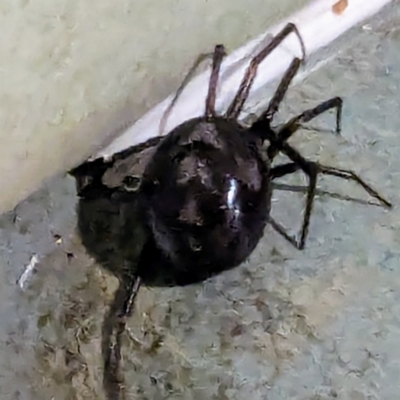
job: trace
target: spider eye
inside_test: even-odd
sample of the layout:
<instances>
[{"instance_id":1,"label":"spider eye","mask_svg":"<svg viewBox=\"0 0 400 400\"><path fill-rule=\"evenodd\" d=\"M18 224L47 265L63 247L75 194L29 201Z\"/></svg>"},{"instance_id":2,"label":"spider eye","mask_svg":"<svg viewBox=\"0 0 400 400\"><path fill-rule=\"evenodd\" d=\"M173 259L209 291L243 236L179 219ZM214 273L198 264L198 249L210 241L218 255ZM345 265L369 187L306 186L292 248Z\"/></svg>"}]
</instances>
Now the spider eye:
<instances>
[{"instance_id":1,"label":"spider eye","mask_svg":"<svg viewBox=\"0 0 400 400\"><path fill-rule=\"evenodd\" d=\"M128 191L136 191L139 187L141 181L138 177L134 176L126 176L123 180L122 182L124 186L124 188Z\"/></svg>"}]
</instances>

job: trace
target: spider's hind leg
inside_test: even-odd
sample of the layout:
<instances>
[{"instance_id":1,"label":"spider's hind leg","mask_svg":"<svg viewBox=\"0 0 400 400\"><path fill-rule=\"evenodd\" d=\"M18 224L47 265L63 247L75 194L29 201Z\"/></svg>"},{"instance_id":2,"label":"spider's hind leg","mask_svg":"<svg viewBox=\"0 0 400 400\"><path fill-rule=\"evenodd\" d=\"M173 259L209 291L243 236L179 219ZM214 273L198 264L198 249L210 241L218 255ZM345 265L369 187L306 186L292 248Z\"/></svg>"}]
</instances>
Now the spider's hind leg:
<instances>
[{"instance_id":1,"label":"spider's hind leg","mask_svg":"<svg viewBox=\"0 0 400 400\"><path fill-rule=\"evenodd\" d=\"M332 109L336 109L336 128L335 130L337 134L341 134L343 100L339 97L335 97L321 103L315 107L305 111L299 115L294 117L282 127L276 136L276 141L272 141L271 145L268 149L268 156L271 161L274 158L280 150L281 145L288 140L298 129L302 127L302 124L310 121L322 114Z\"/></svg>"},{"instance_id":2,"label":"spider's hind leg","mask_svg":"<svg viewBox=\"0 0 400 400\"><path fill-rule=\"evenodd\" d=\"M388 200L384 199L381 195L357 175L352 171L322 165L318 163L306 160L294 149L285 142L283 151L293 162L285 164L272 168L270 173L272 180L295 172L301 169L309 176L309 184L307 190L307 196L302 227L300 234L300 239L298 240L288 234L283 226L278 223L270 216L269 222L274 229L293 245L300 250L304 248L309 228L311 214L316 191L317 176L320 174L335 176L344 179L353 181L362 186L369 195L379 201L381 205L387 208L391 208L392 204Z\"/></svg>"}]
</instances>

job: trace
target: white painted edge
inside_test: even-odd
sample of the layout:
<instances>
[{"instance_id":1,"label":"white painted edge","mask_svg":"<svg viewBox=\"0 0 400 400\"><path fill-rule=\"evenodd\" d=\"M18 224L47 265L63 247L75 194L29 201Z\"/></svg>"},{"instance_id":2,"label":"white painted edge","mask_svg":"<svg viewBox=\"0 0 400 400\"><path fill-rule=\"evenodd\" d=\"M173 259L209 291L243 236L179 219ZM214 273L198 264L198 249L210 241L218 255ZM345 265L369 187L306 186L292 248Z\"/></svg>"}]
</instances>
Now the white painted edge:
<instances>
[{"instance_id":1,"label":"white painted edge","mask_svg":"<svg viewBox=\"0 0 400 400\"><path fill-rule=\"evenodd\" d=\"M24 290L27 282L31 277L33 274L35 270L36 265L38 264L40 260L39 256L35 254L35 255L32 256L30 261L28 265L26 266L24 271L20 278L19 278L17 283L22 290Z\"/></svg>"},{"instance_id":2,"label":"white painted edge","mask_svg":"<svg viewBox=\"0 0 400 400\"><path fill-rule=\"evenodd\" d=\"M301 10L238 49L225 58L221 70L216 107L218 111L224 110L228 105L234 96L248 64L247 60L254 54L255 49L271 34L275 34L289 22L296 24L305 44L307 56L328 45L352 27L375 14L393 0L347 0L348 4L341 14L335 14L332 7L339 0L314 0ZM107 158L122 150L145 141L160 134L159 125L164 112L174 97L173 93L137 121L106 147L91 158ZM210 68L190 82L184 90L169 116L164 130L161 134L164 135L186 120L203 114L210 70ZM301 56L298 38L292 34L266 58L260 66L249 97L262 87L283 74L295 55Z\"/></svg>"}]
</instances>

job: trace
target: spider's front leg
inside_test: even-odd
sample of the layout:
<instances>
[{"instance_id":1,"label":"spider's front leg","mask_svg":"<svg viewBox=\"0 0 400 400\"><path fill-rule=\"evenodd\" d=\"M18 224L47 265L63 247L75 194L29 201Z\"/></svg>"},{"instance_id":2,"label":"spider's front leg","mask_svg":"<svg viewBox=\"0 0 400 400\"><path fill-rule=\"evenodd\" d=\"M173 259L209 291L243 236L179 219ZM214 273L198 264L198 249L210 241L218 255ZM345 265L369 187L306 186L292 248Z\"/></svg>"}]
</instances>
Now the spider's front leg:
<instances>
[{"instance_id":1,"label":"spider's front leg","mask_svg":"<svg viewBox=\"0 0 400 400\"><path fill-rule=\"evenodd\" d=\"M286 71L272 97L267 108L250 127L250 131L254 132L258 136L264 140L269 140L271 149L268 153L269 158L271 161L275 157L279 150L279 146L278 137L275 131L270 127L275 114L277 113L280 105L284 98L292 80L299 70L302 61L298 58L294 58Z\"/></svg>"},{"instance_id":2,"label":"spider's front leg","mask_svg":"<svg viewBox=\"0 0 400 400\"><path fill-rule=\"evenodd\" d=\"M215 46L213 53L200 54L187 74L182 82L170 104L168 106L164 112L159 124L159 134L161 135L165 128L169 116L176 102L191 79L195 71L198 67L205 59L212 58L212 67L206 100L206 109L205 114L207 118L211 118L215 116L215 108L216 92L219 73L223 58L226 54L224 46L220 44Z\"/></svg>"},{"instance_id":3,"label":"spider's front leg","mask_svg":"<svg viewBox=\"0 0 400 400\"><path fill-rule=\"evenodd\" d=\"M288 23L271 41L268 45L255 56L251 61L249 66L246 71L241 83L238 91L224 116L228 119L237 119L242 111L244 103L247 99L253 82L256 76L258 68L262 61L277 47L282 43L289 34L295 33L300 42L303 61L305 58L305 46L301 36L296 26L292 23ZM293 71L293 76L297 71L297 70ZM287 87L283 92L283 96L286 91ZM300 59L295 59L299 61L295 61L300 63ZM289 85L291 78L288 84Z\"/></svg>"},{"instance_id":4,"label":"spider's front leg","mask_svg":"<svg viewBox=\"0 0 400 400\"><path fill-rule=\"evenodd\" d=\"M303 124L308 122L320 115L331 109L336 109L336 133L340 135L341 129L342 107L343 102L340 97L335 97L328 100L311 109L305 111L292 119L282 127L278 134L271 127L272 120L279 109L279 107L285 96L290 85L298 71L303 60L298 58L294 58L281 80L267 108L251 126L250 130L260 135L264 140L267 139L270 143L268 150L268 158L272 161L278 153L283 142L287 141Z\"/></svg>"}]
</instances>

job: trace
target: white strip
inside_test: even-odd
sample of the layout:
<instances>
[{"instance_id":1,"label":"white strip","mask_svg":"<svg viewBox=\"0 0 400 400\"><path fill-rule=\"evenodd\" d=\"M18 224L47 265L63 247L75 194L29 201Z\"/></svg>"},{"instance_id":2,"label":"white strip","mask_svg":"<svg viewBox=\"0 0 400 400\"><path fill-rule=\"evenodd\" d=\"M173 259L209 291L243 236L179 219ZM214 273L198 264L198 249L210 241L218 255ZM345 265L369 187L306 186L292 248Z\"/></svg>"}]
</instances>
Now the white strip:
<instances>
[{"instance_id":1,"label":"white strip","mask_svg":"<svg viewBox=\"0 0 400 400\"><path fill-rule=\"evenodd\" d=\"M29 263L26 267L23 273L17 282L21 289L25 289L25 285L32 275L34 271L35 267L39 262L39 258L37 255L33 255Z\"/></svg>"},{"instance_id":2,"label":"white strip","mask_svg":"<svg viewBox=\"0 0 400 400\"><path fill-rule=\"evenodd\" d=\"M326 46L353 26L375 14L393 0L348 0L348 4L341 14L335 14L332 7L339 0L315 0L303 9L229 55L225 60L221 69L222 78L219 83L217 110L224 110L232 99L242 78L247 63L240 62L254 54L254 49L265 39L268 34L276 34L288 21L296 24L305 43L307 56ZM171 101L174 95L173 94L160 103L131 126L108 146L91 158L110 157L115 153L136 144L141 143L159 134L159 123L164 111ZM184 90L172 111L167 121L166 128L162 134L166 134L172 129L187 119L202 115L204 111L204 102L208 86L210 70L208 70L191 81ZM263 62L260 66L253 87L252 93L283 74L285 70L289 65L294 55L301 56L299 42L296 36L292 34L270 55ZM235 63L240 63L235 69Z\"/></svg>"}]
</instances>

